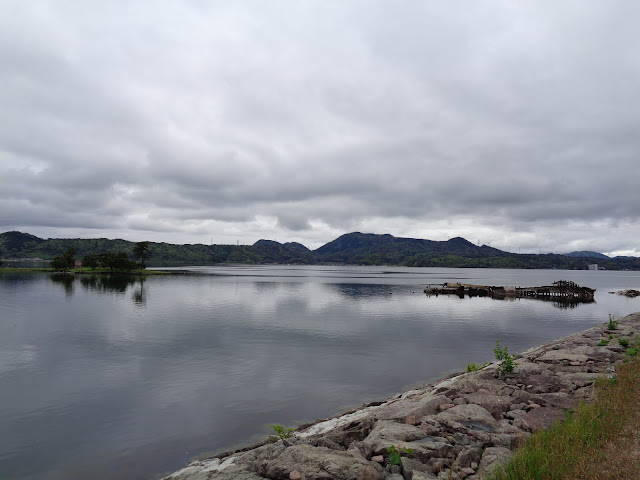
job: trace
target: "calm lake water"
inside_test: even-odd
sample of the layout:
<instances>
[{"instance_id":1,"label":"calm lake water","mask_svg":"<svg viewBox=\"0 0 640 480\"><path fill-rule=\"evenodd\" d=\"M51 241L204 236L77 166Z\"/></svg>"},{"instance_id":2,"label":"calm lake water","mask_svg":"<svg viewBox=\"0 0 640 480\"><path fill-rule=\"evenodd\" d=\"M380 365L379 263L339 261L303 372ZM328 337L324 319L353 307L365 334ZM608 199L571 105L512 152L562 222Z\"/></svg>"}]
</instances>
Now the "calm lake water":
<instances>
[{"instance_id":1,"label":"calm lake water","mask_svg":"<svg viewBox=\"0 0 640 480\"><path fill-rule=\"evenodd\" d=\"M38 274L0 274L0 479L153 479L179 468L194 457L266 437L269 422L290 426L335 414L343 409L376 400L464 369L465 363L491 360L496 339L514 353L606 321L609 314L620 316L640 310L640 300L611 295L607 291L640 287L640 272L573 271L297 266L190 267L197 275L138 279ZM551 303L533 300L498 301L486 298L428 297L421 292L426 284L453 281L481 284L535 286L561 279L598 289L595 302L565 310Z\"/></svg>"}]
</instances>

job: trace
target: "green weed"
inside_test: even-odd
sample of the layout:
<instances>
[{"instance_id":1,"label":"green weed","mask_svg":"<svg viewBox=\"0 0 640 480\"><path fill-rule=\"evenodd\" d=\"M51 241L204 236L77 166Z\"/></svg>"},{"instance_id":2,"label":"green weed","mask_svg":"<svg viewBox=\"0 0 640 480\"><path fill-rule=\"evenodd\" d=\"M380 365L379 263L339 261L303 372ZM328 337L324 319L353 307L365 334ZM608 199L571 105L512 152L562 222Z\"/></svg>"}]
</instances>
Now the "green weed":
<instances>
[{"instance_id":1,"label":"green weed","mask_svg":"<svg viewBox=\"0 0 640 480\"><path fill-rule=\"evenodd\" d=\"M387 450L389 453L389 463L392 467L394 465L399 465L401 461L401 454L412 454L414 451L408 448L398 448L392 444Z\"/></svg>"},{"instance_id":2,"label":"green weed","mask_svg":"<svg viewBox=\"0 0 640 480\"><path fill-rule=\"evenodd\" d=\"M466 371L467 373L481 370L483 368L489 364L485 362L484 364L480 365L474 362L471 363L467 363L466 366Z\"/></svg>"},{"instance_id":3,"label":"green weed","mask_svg":"<svg viewBox=\"0 0 640 480\"><path fill-rule=\"evenodd\" d=\"M295 429L296 428L285 428L284 426L276 424L271 424L270 427L273 430L275 435L281 439L285 439L291 437L292 433Z\"/></svg>"},{"instance_id":4,"label":"green weed","mask_svg":"<svg viewBox=\"0 0 640 480\"><path fill-rule=\"evenodd\" d=\"M500 377L505 378L509 374L513 373L515 369L516 363L514 362L515 356L508 353L508 347L501 348L499 341L496 341L496 347L494 351L496 358L500 363L497 368L499 373Z\"/></svg>"}]
</instances>

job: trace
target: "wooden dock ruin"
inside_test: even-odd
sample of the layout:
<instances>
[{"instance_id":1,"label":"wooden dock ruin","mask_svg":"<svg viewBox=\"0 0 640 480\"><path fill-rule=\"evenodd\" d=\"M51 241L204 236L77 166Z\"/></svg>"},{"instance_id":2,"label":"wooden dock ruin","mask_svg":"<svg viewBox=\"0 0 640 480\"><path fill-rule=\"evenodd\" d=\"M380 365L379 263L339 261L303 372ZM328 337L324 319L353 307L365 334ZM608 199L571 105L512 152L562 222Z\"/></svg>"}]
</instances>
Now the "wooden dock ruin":
<instances>
[{"instance_id":1,"label":"wooden dock ruin","mask_svg":"<svg viewBox=\"0 0 640 480\"><path fill-rule=\"evenodd\" d=\"M584 303L593 302L596 290L588 287L583 287L571 281L559 280L548 286L529 287L509 286L494 286L467 284L452 282L447 282L441 285L429 285L424 289L424 293L428 295L456 295L463 299L465 295L471 297L488 297L500 299L507 298L531 298L561 302L582 302Z\"/></svg>"}]
</instances>

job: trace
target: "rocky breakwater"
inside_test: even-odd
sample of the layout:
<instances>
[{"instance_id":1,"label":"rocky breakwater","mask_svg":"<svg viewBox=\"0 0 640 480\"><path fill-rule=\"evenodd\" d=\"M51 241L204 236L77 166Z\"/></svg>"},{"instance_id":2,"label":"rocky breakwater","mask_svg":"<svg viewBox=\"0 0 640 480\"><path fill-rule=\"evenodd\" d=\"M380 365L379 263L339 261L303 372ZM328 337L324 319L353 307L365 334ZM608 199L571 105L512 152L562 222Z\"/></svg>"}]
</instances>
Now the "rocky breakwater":
<instances>
[{"instance_id":1,"label":"rocky breakwater","mask_svg":"<svg viewBox=\"0 0 640 480\"><path fill-rule=\"evenodd\" d=\"M479 479L510 457L514 448L535 430L548 428L556 421L564 419L566 411L592 395L596 377L615 374L615 363L624 360L626 352L619 340L626 339L633 343L640 332L640 312L618 320L616 330L608 330L605 324L526 351L516 356L516 370L504 378L498 375L497 361L478 371L455 375L433 385L428 385L309 426L299 427L291 437L211 459L197 461L169 476L165 480L248 480L271 479L282 480L313 479L376 480ZM391 465L389 449L392 445L403 455L399 464Z\"/></svg>"}]
</instances>

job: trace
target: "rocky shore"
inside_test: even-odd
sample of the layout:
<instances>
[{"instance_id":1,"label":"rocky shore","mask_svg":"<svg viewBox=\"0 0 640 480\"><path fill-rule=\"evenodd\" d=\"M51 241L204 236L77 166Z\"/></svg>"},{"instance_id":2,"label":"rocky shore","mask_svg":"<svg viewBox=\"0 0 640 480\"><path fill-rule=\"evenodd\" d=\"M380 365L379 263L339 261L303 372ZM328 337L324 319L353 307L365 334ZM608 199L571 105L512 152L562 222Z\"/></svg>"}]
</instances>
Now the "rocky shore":
<instances>
[{"instance_id":1,"label":"rocky shore","mask_svg":"<svg viewBox=\"0 0 640 480\"><path fill-rule=\"evenodd\" d=\"M611 330L604 324L523 352L515 357L516 370L505 378L498 374L498 362L491 363L478 371L455 375L431 385L422 387L309 426L301 426L289 437L247 449L196 462L169 476L164 480L256 480L263 479L286 480L338 479L343 480L378 480L479 479L510 457L514 448L535 430L548 428L582 400L591 398L596 377L615 374L615 363L623 361L626 355L625 339L634 345L640 332L640 312L618 320L616 329ZM403 455L399 464L391 466L389 446L395 446Z\"/></svg>"}]
</instances>

